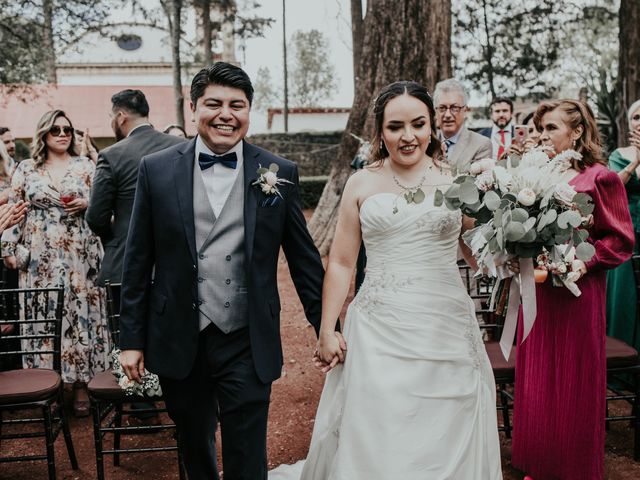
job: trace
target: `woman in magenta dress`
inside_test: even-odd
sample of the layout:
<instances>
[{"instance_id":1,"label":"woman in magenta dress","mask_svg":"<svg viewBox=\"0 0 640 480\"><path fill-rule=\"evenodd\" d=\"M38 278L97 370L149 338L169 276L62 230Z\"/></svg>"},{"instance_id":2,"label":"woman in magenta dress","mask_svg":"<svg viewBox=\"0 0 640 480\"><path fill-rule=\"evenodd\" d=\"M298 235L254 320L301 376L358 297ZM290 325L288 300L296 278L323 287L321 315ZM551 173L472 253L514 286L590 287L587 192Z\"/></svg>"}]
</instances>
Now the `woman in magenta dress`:
<instances>
[{"instance_id":1,"label":"woman in magenta dress","mask_svg":"<svg viewBox=\"0 0 640 480\"><path fill-rule=\"evenodd\" d=\"M577 298L567 289L552 286L551 279L537 286L537 318L530 334L517 351L512 464L536 480L600 480L604 478L605 413L606 383L605 330L606 322L606 270L620 265L633 254L634 234L624 187L617 174L607 169L593 113L586 103L572 100L558 100L541 104L534 117L536 125L541 132L540 142L558 153L572 148L582 155L582 160L574 160L565 173L565 179L579 192L585 192L592 197L595 207L588 241L594 246L596 252L591 260L580 265L582 275L577 284L583 293Z\"/></svg>"}]
</instances>

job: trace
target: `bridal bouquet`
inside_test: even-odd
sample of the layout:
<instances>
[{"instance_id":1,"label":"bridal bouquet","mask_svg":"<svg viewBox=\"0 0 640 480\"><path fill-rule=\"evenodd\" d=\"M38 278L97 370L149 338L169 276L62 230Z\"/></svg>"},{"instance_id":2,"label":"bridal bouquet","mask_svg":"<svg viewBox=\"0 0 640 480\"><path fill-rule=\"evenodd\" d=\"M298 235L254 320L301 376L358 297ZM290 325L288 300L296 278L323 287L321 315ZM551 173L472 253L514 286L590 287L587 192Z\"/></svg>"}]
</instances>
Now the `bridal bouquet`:
<instances>
[{"instance_id":1,"label":"bridal bouquet","mask_svg":"<svg viewBox=\"0 0 640 480\"><path fill-rule=\"evenodd\" d=\"M124 390L126 395L133 396L148 396L146 397L162 396L162 392L158 376L145 370L145 374L142 378L142 383L130 380L124 372L119 360L120 350L116 348L111 352L112 368L112 372L120 388Z\"/></svg>"},{"instance_id":2,"label":"bridal bouquet","mask_svg":"<svg viewBox=\"0 0 640 480\"><path fill-rule=\"evenodd\" d=\"M536 259L537 264L536 270L547 275L541 275L545 280L548 273L552 273L552 281L555 286L565 286L577 297L581 295L581 291L575 282L579 279L580 275L578 271L578 267L575 263L575 252L576 250L574 246L566 246L564 247L554 246L552 252L544 250Z\"/></svg>"},{"instance_id":3,"label":"bridal bouquet","mask_svg":"<svg viewBox=\"0 0 640 480\"><path fill-rule=\"evenodd\" d=\"M508 336L515 333L518 306L522 297L525 324L524 339L532 326L536 314L533 260L550 251L552 261L548 264L542 261L558 280L575 294L573 276L558 271L559 264L577 259L587 262L595 253L594 247L586 241L588 234L586 227L594 207L590 195L578 193L563 179L573 160L582 158L580 153L570 149L551 159L542 149L533 149L521 157L513 156L497 163L491 159L483 159L472 164L469 173L458 176L446 192L436 190L435 205L445 204L450 209L460 209L466 215L476 220L476 227L464 234L463 239L470 248L481 270L501 281L514 275L505 265L509 259L519 257L521 272L514 281L510 281L504 333ZM503 351L510 350L509 340L504 340ZM493 292L505 290L497 287ZM550 263L555 263L553 270Z\"/></svg>"}]
</instances>

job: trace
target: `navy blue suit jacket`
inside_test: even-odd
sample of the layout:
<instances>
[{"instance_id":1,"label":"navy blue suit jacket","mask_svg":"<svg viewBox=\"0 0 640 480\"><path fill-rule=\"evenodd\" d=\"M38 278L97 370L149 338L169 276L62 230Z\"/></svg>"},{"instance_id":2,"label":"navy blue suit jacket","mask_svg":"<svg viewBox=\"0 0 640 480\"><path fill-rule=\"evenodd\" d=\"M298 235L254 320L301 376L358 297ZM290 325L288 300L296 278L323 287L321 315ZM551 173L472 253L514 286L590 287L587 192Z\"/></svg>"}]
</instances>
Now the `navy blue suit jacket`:
<instances>
[{"instance_id":1,"label":"navy blue suit jacket","mask_svg":"<svg viewBox=\"0 0 640 480\"><path fill-rule=\"evenodd\" d=\"M144 157L139 168L136 193L126 248L123 273L120 326L120 349L144 349L146 367L157 375L173 379L184 379L193 367L198 346L199 326L196 249L193 204L193 177L195 144L193 140ZM254 364L258 377L266 383L279 378L282 366L282 351L280 335L280 303L277 286L277 267L280 248L284 251L294 283L309 322L319 331L321 308L321 294L324 271L320 256L308 232L301 208L298 190L298 170L295 164L245 142L243 152L243 172L245 184L245 198L244 211L246 270L249 303L248 322ZM272 162L279 166L278 176L293 182L279 187L282 197L276 204L256 186L252 185L258 176L257 169L261 166L268 167Z\"/></svg>"}]
</instances>

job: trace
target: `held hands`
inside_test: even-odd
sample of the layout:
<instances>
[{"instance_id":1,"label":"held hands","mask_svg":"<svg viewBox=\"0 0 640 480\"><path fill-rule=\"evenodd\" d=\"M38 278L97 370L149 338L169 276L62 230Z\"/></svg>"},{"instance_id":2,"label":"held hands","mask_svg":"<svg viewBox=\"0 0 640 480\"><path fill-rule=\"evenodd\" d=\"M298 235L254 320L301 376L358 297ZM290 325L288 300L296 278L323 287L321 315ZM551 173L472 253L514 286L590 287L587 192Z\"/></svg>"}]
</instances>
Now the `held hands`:
<instances>
[{"instance_id":1,"label":"held hands","mask_svg":"<svg viewBox=\"0 0 640 480\"><path fill-rule=\"evenodd\" d=\"M123 371L130 380L141 383L145 371L143 350L124 350L120 353L119 360L123 370Z\"/></svg>"},{"instance_id":2,"label":"held hands","mask_svg":"<svg viewBox=\"0 0 640 480\"><path fill-rule=\"evenodd\" d=\"M587 268L585 263L582 260L574 259L571 266L571 271L579 273L579 276L573 280L574 283L584 276L587 272ZM516 274L520 273L520 266L519 261L516 257L512 259L507 261L506 265L512 272Z\"/></svg>"},{"instance_id":3,"label":"held hands","mask_svg":"<svg viewBox=\"0 0 640 480\"><path fill-rule=\"evenodd\" d=\"M324 373L327 373L339 363L344 363L345 355L347 348L346 342L340 332L333 332L325 333L321 332L317 345L317 349L314 353L313 358L314 366L319 369Z\"/></svg>"}]
</instances>

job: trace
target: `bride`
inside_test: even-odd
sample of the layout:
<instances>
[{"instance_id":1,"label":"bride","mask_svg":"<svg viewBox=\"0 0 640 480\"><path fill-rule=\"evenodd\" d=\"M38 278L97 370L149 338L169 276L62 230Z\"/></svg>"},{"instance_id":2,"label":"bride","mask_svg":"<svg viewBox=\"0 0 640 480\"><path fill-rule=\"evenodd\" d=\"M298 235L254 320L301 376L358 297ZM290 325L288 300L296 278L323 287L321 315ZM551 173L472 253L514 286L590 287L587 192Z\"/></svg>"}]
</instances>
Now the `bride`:
<instances>
[{"instance_id":1,"label":"bride","mask_svg":"<svg viewBox=\"0 0 640 480\"><path fill-rule=\"evenodd\" d=\"M453 179L440 163L442 149L435 132L433 103L428 93L419 83L402 81L384 87L374 104L375 126L373 164L350 178L344 190L337 227L324 282L322 321L315 362L328 373L317 412L308 458L292 466L284 465L269 473L269 480L489 480L502 479L495 404L495 384L476 319L474 305L463 286L456 262L458 243L470 258L470 254L459 238L470 222L460 212L434 206L435 187L449 185ZM348 292L361 240L365 243L368 259L365 282L348 308L343 339L333 330Z\"/></svg>"}]
</instances>

